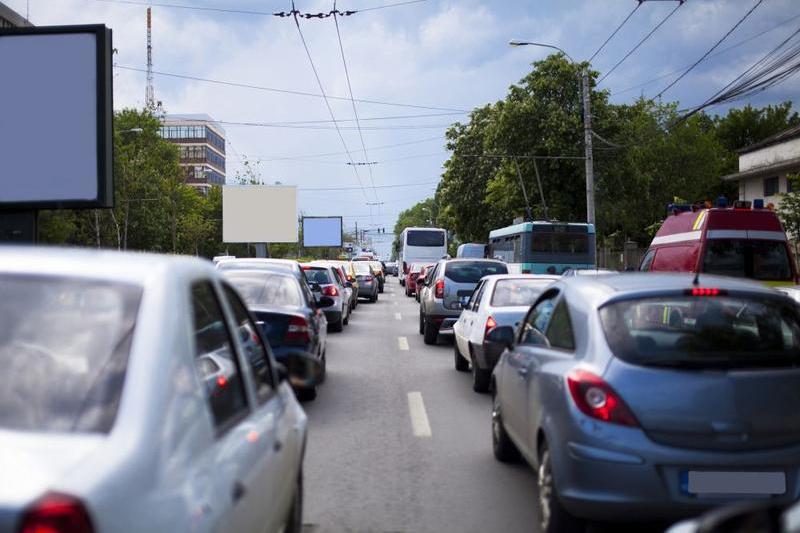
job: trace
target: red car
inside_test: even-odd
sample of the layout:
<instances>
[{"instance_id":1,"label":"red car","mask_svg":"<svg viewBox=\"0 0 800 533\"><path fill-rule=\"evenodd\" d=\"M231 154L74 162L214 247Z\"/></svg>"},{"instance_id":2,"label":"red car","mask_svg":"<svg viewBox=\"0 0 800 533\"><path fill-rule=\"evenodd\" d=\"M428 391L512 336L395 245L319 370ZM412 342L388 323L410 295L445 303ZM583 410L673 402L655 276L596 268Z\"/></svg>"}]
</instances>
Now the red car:
<instances>
[{"instance_id":1,"label":"red car","mask_svg":"<svg viewBox=\"0 0 800 533\"><path fill-rule=\"evenodd\" d=\"M424 265L413 263L408 270L405 276L405 292L406 296L413 296L416 292L416 281Z\"/></svg>"}]
</instances>

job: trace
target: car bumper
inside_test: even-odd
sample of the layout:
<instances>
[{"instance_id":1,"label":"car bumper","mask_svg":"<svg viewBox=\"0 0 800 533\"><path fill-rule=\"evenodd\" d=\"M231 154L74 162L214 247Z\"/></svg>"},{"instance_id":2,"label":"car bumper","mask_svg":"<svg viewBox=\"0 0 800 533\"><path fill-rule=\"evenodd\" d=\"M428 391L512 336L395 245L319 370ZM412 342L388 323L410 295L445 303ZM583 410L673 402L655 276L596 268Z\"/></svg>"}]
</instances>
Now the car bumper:
<instances>
[{"instance_id":1,"label":"car bumper","mask_svg":"<svg viewBox=\"0 0 800 533\"><path fill-rule=\"evenodd\" d=\"M336 323L343 318L343 314L341 310L336 310L329 308L322 310L325 316L328 324Z\"/></svg>"},{"instance_id":2,"label":"car bumper","mask_svg":"<svg viewBox=\"0 0 800 533\"><path fill-rule=\"evenodd\" d=\"M313 352L313 347L310 343L306 345L282 345L275 347L271 347L274 358L278 362L282 362L291 354L301 352L308 353L315 355Z\"/></svg>"},{"instance_id":3,"label":"car bumper","mask_svg":"<svg viewBox=\"0 0 800 533\"><path fill-rule=\"evenodd\" d=\"M594 520L674 520L697 515L715 507L746 499L741 497L700 496L689 494L681 480L687 470L738 471L781 471L786 473L786 493L768 498L775 503L791 503L800 497L799 471L800 447L747 452L739 451L723 452L674 448L655 444L639 429L619 427L597 422L582 415L577 418L577 425L568 424L559 431L554 422L547 433L549 442L560 444L551 447L551 455L560 499L565 507L576 516Z\"/></svg>"},{"instance_id":4,"label":"car bumper","mask_svg":"<svg viewBox=\"0 0 800 533\"><path fill-rule=\"evenodd\" d=\"M443 312L441 308L437 310L437 314L428 314L427 318L433 322L439 329L439 334L445 336L454 335L453 327L458 320L461 311L451 313Z\"/></svg>"}]
</instances>

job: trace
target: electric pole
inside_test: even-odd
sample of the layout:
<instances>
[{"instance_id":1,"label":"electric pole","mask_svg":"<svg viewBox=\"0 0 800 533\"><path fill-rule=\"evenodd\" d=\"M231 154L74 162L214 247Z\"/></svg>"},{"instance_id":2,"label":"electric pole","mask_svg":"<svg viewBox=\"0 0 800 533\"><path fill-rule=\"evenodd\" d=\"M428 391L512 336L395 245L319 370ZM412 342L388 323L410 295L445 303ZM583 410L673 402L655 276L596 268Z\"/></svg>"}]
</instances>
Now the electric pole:
<instances>
[{"instance_id":1,"label":"electric pole","mask_svg":"<svg viewBox=\"0 0 800 533\"><path fill-rule=\"evenodd\" d=\"M584 120L585 148L586 197L587 209L587 223L594 225L595 221L594 179L592 137L592 122L590 98L590 88L589 71L586 67L582 73L582 93Z\"/></svg>"}]
</instances>

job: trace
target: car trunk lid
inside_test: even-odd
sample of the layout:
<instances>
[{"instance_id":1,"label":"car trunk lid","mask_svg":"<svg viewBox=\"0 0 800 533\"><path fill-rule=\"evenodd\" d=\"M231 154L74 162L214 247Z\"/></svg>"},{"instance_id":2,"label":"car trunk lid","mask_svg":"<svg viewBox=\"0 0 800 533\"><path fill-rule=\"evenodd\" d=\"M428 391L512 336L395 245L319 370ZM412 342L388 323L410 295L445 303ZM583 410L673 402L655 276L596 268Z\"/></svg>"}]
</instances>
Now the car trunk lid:
<instances>
[{"instance_id":1,"label":"car trunk lid","mask_svg":"<svg viewBox=\"0 0 800 533\"><path fill-rule=\"evenodd\" d=\"M265 335L271 347L276 348L286 343L285 339L290 321L294 318L305 318L302 313L284 309L262 309L253 311L259 322L263 322L262 331Z\"/></svg>"},{"instance_id":2,"label":"car trunk lid","mask_svg":"<svg viewBox=\"0 0 800 533\"><path fill-rule=\"evenodd\" d=\"M646 434L653 440L661 444L678 447L728 451L766 449L800 444L800 369L796 368L745 369L727 370L661 368L633 365L614 358L607 369L606 380L618 392L634 413Z\"/></svg>"}]
</instances>

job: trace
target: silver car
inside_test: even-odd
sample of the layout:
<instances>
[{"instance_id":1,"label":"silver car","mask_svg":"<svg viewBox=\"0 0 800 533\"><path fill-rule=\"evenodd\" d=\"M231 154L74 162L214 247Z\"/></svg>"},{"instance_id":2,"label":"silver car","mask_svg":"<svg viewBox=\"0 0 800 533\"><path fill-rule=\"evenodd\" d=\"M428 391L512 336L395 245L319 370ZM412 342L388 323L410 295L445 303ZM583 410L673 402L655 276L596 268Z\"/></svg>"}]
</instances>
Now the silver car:
<instances>
[{"instance_id":1,"label":"silver car","mask_svg":"<svg viewBox=\"0 0 800 533\"><path fill-rule=\"evenodd\" d=\"M330 297L334 301L332 305L321 308L327 318L329 330L340 333L349 322L349 313L351 309L348 290L344 284L340 281L332 266L325 263L308 263L301 266L312 289L317 294Z\"/></svg>"},{"instance_id":2,"label":"silver car","mask_svg":"<svg viewBox=\"0 0 800 533\"><path fill-rule=\"evenodd\" d=\"M0 531L143 532L301 531L302 465L308 420L288 384L286 367L276 364L254 321L235 291L222 280L210 262L192 258L130 253L0 247L0 365L5 383L0 390L0 462L4 482L0 484ZM294 371L320 366L300 353L285 361Z\"/></svg>"},{"instance_id":3,"label":"silver car","mask_svg":"<svg viewBox=\"0 0 800 533\"><path fill-rule=\"evenodd\" d=\"M493 452L501 462L521 456L538 471L541 526L543 532L579 531L585 520L676 519L736 500L766 498L779 502L795 501L800 493L800 307L788 297L751 281L712 276L629 274L612 276L567 278L549 287L532 307L515 334L509 326L490 330L487 340L507 347L493 373Z\"/></svg>"},{"instance_id":4,"label":"silver car","mask_svg":"<svg viewBox=\"0 0 800 533\"><path fill-rule=\"evenodd\" d=\"M452 335L454 325L461 313L462 308L466 305L480 279L488 275L508 273L506 264L500 261L488 259L450 259L439 261L423 280L420 295L419 329L426 344L435 344L439 335ZM418 278L417 285L421 284Z\"/></svg>"},{"instance_id":5,"label":"silver car","mask_svg":"<svg viewBox=\"0 0 800 533\"><path fill-rule=\"evenodd\" d=\"M485 342L485 334L493 328L500 326L511 326L516 328L533 303L547 286L560 279L559 276L526 274L503 274L486 276L480 281L453 327L454 335L454 352L455 370L466 371L472 368L473 388L476 392L488 392L491 374L502 352L498 350L492 350Z\"/></svg>"}]
</instances>

